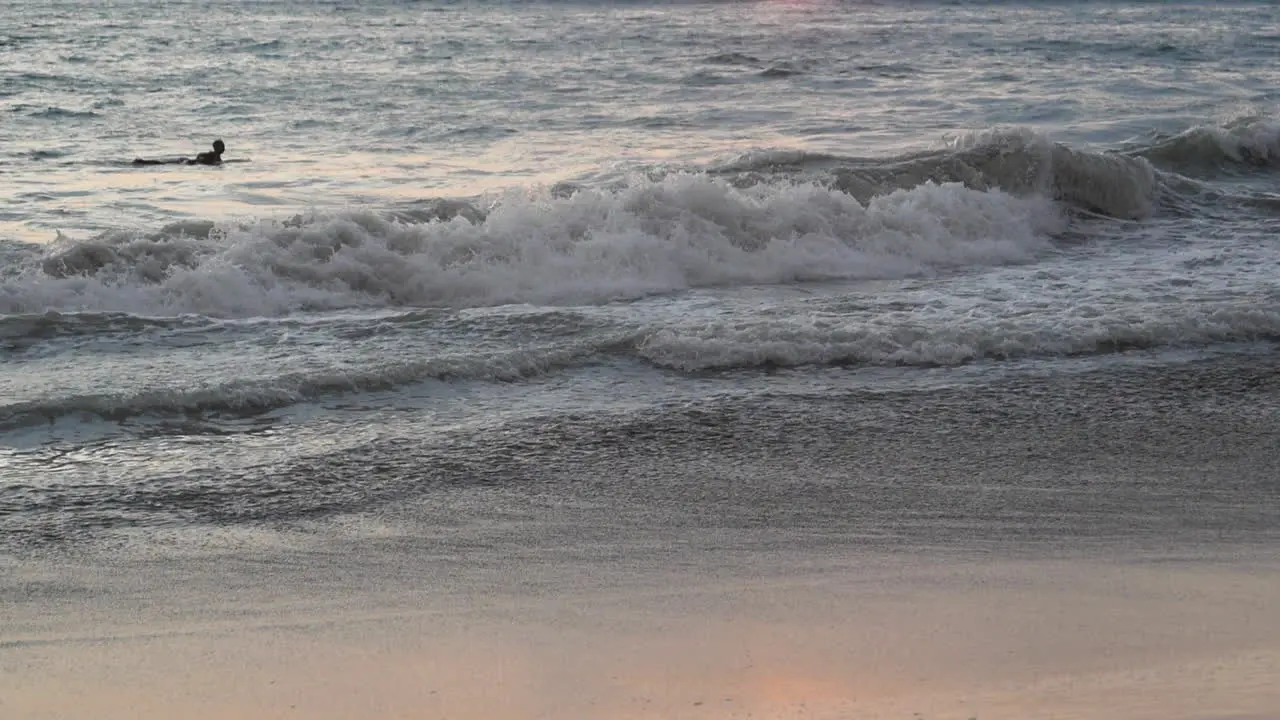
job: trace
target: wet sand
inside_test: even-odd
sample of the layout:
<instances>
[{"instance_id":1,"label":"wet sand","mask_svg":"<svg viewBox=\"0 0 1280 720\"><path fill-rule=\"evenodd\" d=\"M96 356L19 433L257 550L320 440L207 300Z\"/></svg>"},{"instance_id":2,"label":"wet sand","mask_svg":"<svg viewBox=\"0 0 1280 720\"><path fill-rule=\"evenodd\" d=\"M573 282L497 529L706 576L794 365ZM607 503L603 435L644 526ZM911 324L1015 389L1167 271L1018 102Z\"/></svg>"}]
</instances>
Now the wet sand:
<instances>
[{"instance_id":1,"label":"wet sand","mask_svg":"<svg viewBox=\"0 0 1280 720\"><path fill-rule=\"evenodd\" d=\"M0 715L7 718L193 719L236 718L897 718L923 720L1028 718L1145 720L1280 719L1280 625L1274 603L1280 595L1280 567L1262 548L1211 557L1034 560L911 553L831 557L803 572L781 572L763 557L754 576L708 578L698 573L644 572L624 584L546 573L538 585L539 569L520 569L521 589L495 594L453 584L432 589L430 578L383 578L383 588L327 597L295 586L270 592L271 561L255 581L211 562L193 570L141 565L79 585L91 571L66 567L27 576L25 588L68 591L60 601L10 603L16 612L0 631Z\"/></svg>"},{"instance_id":2,"label":"wet sand","mask_svg":"<svg viewBox=\"0 0 1280 720\"><path fill-rule=\"evenodd\" d=\"M708 402L692 414L683 406L550 422L515 423L333 452L297 467L269 463L248 481L227 485L218 464L160 496L134 495L143 484L75 486L29 497L27 513L10 520L0 556L0 719L204 720L241 718L525 720L797 718L936 720L1280 720L1280 554L1276 554L1277 375L1271 354L1181 366L1026 378L985 386ZM129 525L121 511L143 503L185 510ZM337 493L353 511L314 513L315 493Z\"/></svg>"}]
</instances>

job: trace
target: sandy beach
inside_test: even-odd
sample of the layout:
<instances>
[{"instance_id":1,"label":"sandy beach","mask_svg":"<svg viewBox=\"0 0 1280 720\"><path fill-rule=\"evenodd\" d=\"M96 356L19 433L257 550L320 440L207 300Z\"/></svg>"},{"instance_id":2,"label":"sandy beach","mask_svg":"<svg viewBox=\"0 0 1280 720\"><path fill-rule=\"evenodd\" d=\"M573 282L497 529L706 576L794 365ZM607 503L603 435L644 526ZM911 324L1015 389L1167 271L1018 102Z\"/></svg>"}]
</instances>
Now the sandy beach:
<instances>
[{"instance_id":1,"label":"sandy beach","mask_svg":"<svg viewBox=\"0 0 1280 720\"><path fill-rule=\"evenodd\" d=\"M1280 717L1280 633L1273 602L1280 594L1280 564L1246 548L1224 557L1031 560L910 554L828 558L806 571L780 571L771 558L755 558L756 576L706 580L697 573L642 573L622 582L619 574L563 568L511 570L525 589L471 594L462 584L432 588L426 576L409 582L349 568L362 584L402 585L394 592L280 597L233 589L247 580L210 559L178 567L141 565L109 576L65 566L55 574L25 579L30 592L64 593L60 601L20 603L0 634L0 714L25 719L457 718L462 719L590 718L898 718L916 720L1055 718L1061 720L1259 720ZM302 574L334 572L315 563ZM286 572L296 581L300 556Z\"/></svg>"}]
</instances>

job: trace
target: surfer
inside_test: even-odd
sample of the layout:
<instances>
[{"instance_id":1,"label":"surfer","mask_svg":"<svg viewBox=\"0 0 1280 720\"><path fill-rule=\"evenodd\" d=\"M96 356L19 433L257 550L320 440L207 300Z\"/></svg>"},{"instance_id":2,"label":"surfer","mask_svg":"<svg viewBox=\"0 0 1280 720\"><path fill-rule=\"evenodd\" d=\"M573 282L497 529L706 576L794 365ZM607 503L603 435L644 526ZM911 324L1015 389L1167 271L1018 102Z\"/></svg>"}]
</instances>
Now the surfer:
<instances>
[{"instance_id":1,"label":"surfer","mask_svg":"<svg viewBox=\"0 0 1280 720\"><path fill-rule=\"evenodd\" d=\"M222 163L221 157L225 149L225 145L221 139L217 139L212 144L213 150L208 152L199 153L194 160L189 160L186 164L217 165Z\"/></svg>"},{"instance_id":2,"label":"surfer","mask_svg":"<svg viewBox=\"0 0 1280 720\"><path fill-rule=\"evenodd\" d=\"M133 161L132 165L159 165L170 164L193 165L219 165L223 162L221 157L225 150L225 145L221 139L217 139L212 144L213 150L200 153L193 159L183 158L168 160L150 160L138 158Z\"/></svg>"}]
</instances>

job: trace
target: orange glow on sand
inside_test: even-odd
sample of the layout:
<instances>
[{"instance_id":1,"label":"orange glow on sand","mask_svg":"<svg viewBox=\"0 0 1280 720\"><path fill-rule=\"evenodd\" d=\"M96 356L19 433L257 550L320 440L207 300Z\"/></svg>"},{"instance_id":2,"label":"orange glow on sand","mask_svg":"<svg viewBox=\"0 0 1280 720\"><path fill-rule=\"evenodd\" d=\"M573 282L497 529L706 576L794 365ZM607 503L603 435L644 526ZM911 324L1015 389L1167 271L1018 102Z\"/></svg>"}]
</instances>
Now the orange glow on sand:
<instances>
[{"instance_id":1,"label":"orange glow on sand","mask_svg":"<svg viewBox=\"0 0 1280 720\"><path fill-rule=\"evenodd\" d=\"M936 720L1055 718L1059 720L1205 720L1209 718L1273 718L1279 703L1280 629L1274 621L1273 599L1280 593L1280 573L1267 566L1238 570L1111 566L1092 563L1003 563L915 565L912 573L867 584L865 577L841 572L788 582L738 581L668 592L669 582L623 596L513 597L478 608L395 608L397 600L384 611L264 606L220 625L180 621L105 629L100 618L76 633L76 617L16 617L0 633L0 692L8 716L34 720L67 717L215 720L239 718L522 720L526 718L709 720L737 718L926 718ZM372 608L390 601L369 597L357 604Z\"/></svg>"}]
</instances>

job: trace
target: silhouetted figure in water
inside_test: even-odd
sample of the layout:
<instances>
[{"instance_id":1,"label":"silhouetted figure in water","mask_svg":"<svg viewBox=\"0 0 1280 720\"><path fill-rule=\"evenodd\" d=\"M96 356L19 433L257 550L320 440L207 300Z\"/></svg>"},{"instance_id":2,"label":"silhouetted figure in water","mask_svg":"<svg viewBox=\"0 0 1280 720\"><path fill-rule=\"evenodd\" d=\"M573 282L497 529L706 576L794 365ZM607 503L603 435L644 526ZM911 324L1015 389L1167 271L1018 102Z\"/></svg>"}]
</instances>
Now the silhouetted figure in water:
<instances>
[{"instance_id":1,"label":"silhouetted figure in water","mask_svg":"<svg viewBox=\"0 0 1280 720\"><path fill-rule=\"evenodd\" d=\"M212 143L213 151L199 153L194 159L180 158L169 160L150 160L138 158L133 161L132 165L162 165L169 164L192 165L219 165L223 162L221 157L225 150L225 146L222 140L218 139Z\"/></svg>"},{"instance_id":2,"label":"silhouetted figure in water","mask_svg":"<svg viewBox=\"0 0 1280 720\"><path fill-rule=\"evenodd\" d=\"M225 150L225 146L222 140L218 139L212 143L213 150L210 152L199 153L194 160L188 161L188 164L215 165L221 164L222 161L221 156Z\"/></svg>"}]
</instances>

